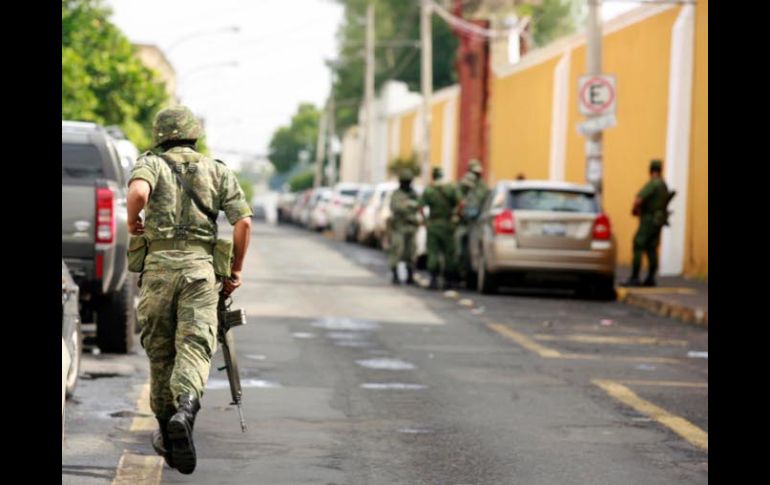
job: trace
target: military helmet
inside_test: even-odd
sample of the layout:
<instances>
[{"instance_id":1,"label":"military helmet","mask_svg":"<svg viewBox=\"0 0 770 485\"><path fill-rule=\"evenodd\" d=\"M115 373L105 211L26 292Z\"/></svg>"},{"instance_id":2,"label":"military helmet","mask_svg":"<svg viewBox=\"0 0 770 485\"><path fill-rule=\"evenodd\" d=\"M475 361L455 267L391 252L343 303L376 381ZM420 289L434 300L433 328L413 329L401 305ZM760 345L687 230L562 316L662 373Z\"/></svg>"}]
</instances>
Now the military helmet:
<instances>
[{"instance_id":1,"label":"military helmet","mask_svg":"<svg viewBox=\"0 0 770 485\"><path fill-rule=\"evenodd\" d=\"M435 180L439 179L443 177L443 171L441 167L433 167L432 170L432 178Z\"/></svg>"},{"instance_id":2,"label":"military helmet","mask_svg":"<svg viewBox=\"0 0 770 485\"><path fill-rule=\"evenodd\" d=\"M478 175L481 175L482 171L482 166L480 162L476 159L472 159L469 163L468 168L468 170Z\"/></svg>"},{"instance_id":3,"label":"military helmet","mask_svg":"<svg viewBox=\"0 0 770 485\"><path fill-rule=\"evenodd\" d=\"M196 140L202 137L203 134L202 129L198 120L189 108L180 105L162 110L157 114L153 127L153 141L156 146L171 140Z\"/></svg>"},{"instance_id":4,"label":"military helmet","mask_svg":"<svg viewBox=\"0 0 770 485\"><path fill-rule=\"evenodd\" d=\"M460 182L460 186L463 187L473 187L475 182L475 177L473 173L468 172L461 178Z\"/></svg>"},{"instance_id":5,"label":"military helmet","mask_svg":"<svg viewBox=\"0 0 770 485\"><path fill-rule=\"evenodd\" d=\"M651 171L659 171L659 173L662 169L662 161L658 159L654 159L650 162L649 169Z\"/></svg>"},{"instance_id":6,"label":"military helmet","mask_svg":"<svg viewBox=\"0 0 770 485\"><path fill-rule=\"evenodd\" d=\"M405 168L406 169L402 169L399 173L399 181L402 182L409 182L415 177L411 169Z\"/></svg>"}]
</instances>

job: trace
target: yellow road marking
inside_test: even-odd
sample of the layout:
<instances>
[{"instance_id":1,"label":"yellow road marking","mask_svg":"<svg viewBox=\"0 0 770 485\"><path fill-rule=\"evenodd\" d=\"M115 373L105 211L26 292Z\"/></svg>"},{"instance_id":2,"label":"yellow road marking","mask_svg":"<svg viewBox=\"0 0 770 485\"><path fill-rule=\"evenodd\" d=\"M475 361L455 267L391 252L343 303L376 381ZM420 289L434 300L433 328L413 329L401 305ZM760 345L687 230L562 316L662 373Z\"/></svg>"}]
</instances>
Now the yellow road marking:
<instances>
[{"instance_id":1,"label":"yellow road marking","mask_svg":"<svg viewBox=\"0 0 770 485\"><path fill-rule=\"evenodd\" d=\"M676 339L664 339L653 337L629 337L613 336L585 335L577 334L560 336L541 334L535 334L534 339L544 341L568 341L582 343L611 344L628 345L657 345L686 346L688 341Z\"/></svg>"},{"instance_id":2,"label":"yellow road marking","mask_svg":"<svg viewBox=\"0 0 770 485\"><path fill-rule=\"evenodd\" d=\"M153 431L157 426L157 420L153 417L135 416L128 430L132 432L139 431ZM139 400L137 402L136 406L139 412L147 414L153 415L149 405L149 401L150 387L148 382L142 389Z\"/></svg>"},{"instance_id":3,"label":"yellow road marking","mask_svg":"<svg viewBox=\"0 0 770 485\"><path fill-rule=\"evenodd\" d=\"M509 328L505 325L493 323L488 323L487 326L498 333L512 340L523 347L545 358L557 358L561 357L561 353L559 351L548 348L539 344L528 337Z\"/></svg>"},{"instance_id":4,"label":"yellow road marking","mask_svg":"<svg viewBox=\"0 0 770 485\"><path fill-rule=\"evenodd\" d=\"M640 386L650 386L673 387L703 388L708 388L708 383L696 382L672 381L656 381L634 380L620 380L619 383Z\"/></svg>"},{"instance_id":5,"label":"yellow road marking","mask_svg":"<svg viewBox=\"0 0 770 485\"><path fill-rule=\"evenodd\" d=\"M495 323L487 323L487 326L491 329L543 358L567 359L580 360L612 360L634 362L673 364L681 363L681 359L663 357L643 356L627 356L571 353L563 354L557 350L546 347L536 342L530 338L520 333L515 331L504 325Z\"/></svg>"},{"instance_id":6,"label":"yellow road marking","mask_svg":"<svg viewBox=\"0 0 770 485\"><path fill-rule=\"evenodd\" d=\"M598 379L593 379L591 382L605 391L609 395L634 409L642 414L646 415L675 432L690 443L708 452L708 434L701 429L685 419L671 414L665 410L641 398L637 395L629 388L615 381Z\"/></svg>"},{"instance_id":7,"label":"yellow road marking","mask_svg":"<svg viewBox=\"0 0 770 485\"><path fill-rule=\"evenodd\" d=\"M140 455L124 450L117 467L115 478L111 485L158 485L161 480L164 459L156 455ZM154 430L157 425L157 421L153 417L135 416L129 428L130 432ZM150 387L148 382L143 387L136 405L139 412L153 414L149 406L149 399Z\"/></svg>"},{"instance_id":8,"label":"yellow road marking","mask_svg":"<svg viewBox=\"0 0 770 485\"><path fill-rule=\"evenodd\" d=\"M155 485L160 484L163 464L163 459L157 456L148 456L131 453L127 450L125 450L119 462L115 478L111 485Z\"/></svg>"}]
</instances>

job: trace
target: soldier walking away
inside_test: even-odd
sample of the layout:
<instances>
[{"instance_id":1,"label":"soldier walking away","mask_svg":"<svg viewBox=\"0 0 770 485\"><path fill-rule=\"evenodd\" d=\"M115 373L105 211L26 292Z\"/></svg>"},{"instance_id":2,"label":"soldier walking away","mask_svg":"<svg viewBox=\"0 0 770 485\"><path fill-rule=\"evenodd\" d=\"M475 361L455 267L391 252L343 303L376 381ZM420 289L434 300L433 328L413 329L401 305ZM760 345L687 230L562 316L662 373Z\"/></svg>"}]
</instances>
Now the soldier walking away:
<instances>
[{"instance_id":1,"label":"soldier walking away","mask_svg":"<svg viewBox=\"0 0 770 485\"><path fill-rule=\"evenodd\" d=\"M388 263L392 273L392 284L400 284L397 268L399 262L405 262L407 269L407 284L414 284L413 273L413 264L415 252L415 235L419 225L418 212L418 197L411 185L414 176L411 170L403 169L399 174L399 187L393 194L390 201L391 217L388 224L390 243L388 250Z\"/></svg>"},{"instance_id":2,"label":"soldier walking away","mask_svg":"<svg viewBox=\"0 0 770 485\"><path fill-rule=\"evenodd\" d=\"M633 252L632 275L622 286L656 286L655 277L658 266L657 250L660 242L660 234L663 226L668 224L668 213L667 206L673 195L669 193L666 185L661 175L662 171L662 162L658 160L652 160L649 167L650 179L643 187L635 198L632 214L640 219L638 228L633 241ZM647 278L641 284L639 278L643 253L646 253L649 265Z\"/></svg>"},{"instance_id":3,"label":"soldier walking away","mask_svg":"<svg viewBox=\"0 0 770 485\"><path fill-rule=\"evenodd\" d=\"M429 212L426 223L427 235L427 268L431 275L430 284L431 289L438 289L438 275L442 276L444 281L452 287L457 277L454 238L454 229L452 221L452 216L459 199L457 189L451 184L441 182L443 175L442 168L434 167L432 171L432 182L425 190L420 199L420 208L428 206Z\"/></svg>"},{"instance_id":4,"label":"soldier walking away","mask_svg":"<svg viewBox=\"0 0 770 485\"><path fill-rule=\"evenodd\" d=\"M132 170L127 201L129 231L133 236L129 254L135 248L134 240L144 241L144 255L140 280L141 290L137 313L141 328L141 342L150 360L151 383L150 403L160 428L153 435L153 446L169 466L185 474L193 473L196 465L196 454L193 439L193 425L208 378L212 355L216 349L218 292L229 295L241 285L241 272L250 237L252 212L235 176L222 162L195 151L196 142L204 135L196 117L187 107L178 106L162 110L157 116L152 130L157 154L148 152L140 156ZM229 222L234 226L233 241L227 248L226 259L219 257L221 240L217 239L216 213L223 210ZM225 271L220 270L223 259L229 268ZM145 213L144 221L139 214L143 209Z\"/></svg>"}]
</instances>

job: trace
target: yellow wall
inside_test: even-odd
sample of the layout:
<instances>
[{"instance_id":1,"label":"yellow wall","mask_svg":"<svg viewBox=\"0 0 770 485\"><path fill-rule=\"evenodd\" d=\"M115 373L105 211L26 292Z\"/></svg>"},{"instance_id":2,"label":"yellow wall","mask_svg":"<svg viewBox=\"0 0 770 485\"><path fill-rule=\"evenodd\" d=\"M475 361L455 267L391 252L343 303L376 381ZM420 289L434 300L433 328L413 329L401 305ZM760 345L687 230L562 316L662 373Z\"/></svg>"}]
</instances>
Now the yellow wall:
<instances>
[{"instance_id":1,"label":"yellow wall","mask_svg":"<svg viewBox=\"0 0 770 485\"><path fill-rule=\"evenodd\" d=\"M399 149L398 156L402 158L408 158L413 155L417 155L413 145L413 126L416 119L417 112L415 111L410 113L403 115L400 120Z\"/></svg>"},{"instance_id":2,"label":"yellow wall","mask_svg":"<svg viewBox=\"0 0 770 485\"><path fill-rule=\"evenodd\" d=\"M443 152L442 154L443 145L444 110L447 103L446 99L441 101L432 103L431 110L432 114L431 127L431 145L430 150L431 166L442 167ZM451 174L445 174L445 178L451 178Z\"/></svg>"},{"instance_id":3,"label":"yellow wall","mask_svg":"<svg viewBox=\"0 0 770 485\"><path fill-rule=\"evenodd\" d=\"M490 161L487 182L492 184L501 179L514 179L520 171L529 179L548 179L551 124L551 109L553 93L553 70L559 58L556 57L504 78L493 77L491 83L491 99L489 110Z\"/></svg>"},{"instance_id":4,"label":"yellow wall","mask_svg":"<svg viewBox=\"0 0 770 485\"><path fill-rule=\"evenodd\" d=\"M665 159L666 146L669 70L671 30L680 8L675 8L635 23L615 32L605 35L603 43L603 71L616 76L618 101L616 115L618 125L603 132L604 187L603 202L605 211L610 218L618 245L618 264L630 264L632 253L632 240L639 221L630 214L634 196L648 179L648 165L652 158ZM584 45L573 49L570 70L567 135L567 164L565 173L567 181L585 183L585 138L576 131L576 124L586 118L578 113L577 92L578 77L586 72L586 53Z\"/></svg>"},{"instance_id":5,"label":"yellow wall","mask_svg":"<svg viewBox=\"0 0 770 485\"><path fill-rule=\"evenodd\" d=\"M630 214L634 196L648 179L648 164L653 157L665 160L667 127L669 72L672 27L682 7L675 7L629 24L603 37L603 71L617 76L617 126L604 131L604 208L611 220L618 244L618 263L630 264L632 239L639 221ZM548 58L509 75L492 77L489 109L490 161L489 182L511 178L521 171L530 179L548 179L554 69L562 54ZM708 269L708 1L702 0L696 6L695 62L687 223L685 246L685 274L706 276ZM582 43L572 48L568 85L566 166L565 179L572 182L585 183L585 138L577 132L576 125L586 118L578 113L577 78L586 72L586 46Z\"/></svg>"},{"instance_id":6,"label":"yellow wall","mask_svg":"<svg viewBox=\"0 0 770 485\"><path fill-rule=\"evenodd\" d=\"M693 101L689 183L688 190L688 210L685 255L685 272L690 275L707 276L708 270L708 0L699 0L696 5L695 28L695 45Z\"/></svg>"}]
</instances>

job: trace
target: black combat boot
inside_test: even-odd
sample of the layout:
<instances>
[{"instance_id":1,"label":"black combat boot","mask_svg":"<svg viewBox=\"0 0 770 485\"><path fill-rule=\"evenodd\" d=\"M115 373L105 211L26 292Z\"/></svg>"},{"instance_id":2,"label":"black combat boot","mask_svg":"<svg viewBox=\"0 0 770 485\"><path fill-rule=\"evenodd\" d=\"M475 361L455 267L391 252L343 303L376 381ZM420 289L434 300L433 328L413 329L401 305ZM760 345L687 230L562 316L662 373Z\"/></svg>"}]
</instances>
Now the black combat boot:
<instances>
[{"instance_id":1,"label":"black combat boot","mask_svg":"<svg viewBox=\"0 0 770 485\"><path fill-rule=\"evenodd\" d=\"M438 289L438 274L434 272L431 272L430 282L429 285L429 289Z\"/></svg>"},{"instance_id":2,"label":"black combat boot","mask_svg":"<svg viewBox=\"0 0 770 485\"><path fill-rule=\"evenodd\" d=\"M401 284L400 283L397 267L396 268L392 268L392 284L397 285Z\"/></svg>"},{"instance_id":3,"label":"black combat boot","mask_svg":"<svg viewBox=\"0 0 770 485\"><path fill-rule=\"evenodd\" d=\"M642 284L642 286L649 287L653 287L657 286L656 283L655 279L653 275L648 275L647 277Z\"/></svg>"},{"instance_id":4,"label":"black combat boot","mask_svg":"<svg viewBox=\"0 0 770 485\"><path fill-rule=\"evenodd\" d=\"M637 276L632 275L628 280L621 284L621 286L626 287L638 287L642 286L642 284Z\"/></svg>"},{"instance_id":5,"label":"black combat boot","mask_svg":"<svg viewBox=\"0 0 770 485\"><path fill-rule=\"evenodd\" d=\"M410 285L414 285L415 281L413 277L413 269L410 265L407 268L407 277L406 284Z\"/></svg>"},{"instance_id":6,"label":"black combat boot","mask_svg":"<svg viewBox=\"0 0 770 485\"><path fill-rule=\"evenodd\" d=\"M171 453L171 442L168 433L168 426L169 420L165 419L157 418L159 426L159 429L152 432L152 446L157 454L163 457L169 467L174 468Z\"/></svg>"},{"instance_id":7,"label":"black combat boot","mask_svg":"<svg viewBox=\"0 0 770 485\"><path fill-rule=\"evenodd\" d=\"M193 430L195 417L200 408L199 400L191 394L186 394L179 396L178 401L179 406L176 414L169 420L168 427L168 433L171 445L171 453L172 461L177 469L184 474L190 474L194 471L196 464L196 454L193 439Z\"/></svg>"}]
</instances>

